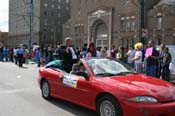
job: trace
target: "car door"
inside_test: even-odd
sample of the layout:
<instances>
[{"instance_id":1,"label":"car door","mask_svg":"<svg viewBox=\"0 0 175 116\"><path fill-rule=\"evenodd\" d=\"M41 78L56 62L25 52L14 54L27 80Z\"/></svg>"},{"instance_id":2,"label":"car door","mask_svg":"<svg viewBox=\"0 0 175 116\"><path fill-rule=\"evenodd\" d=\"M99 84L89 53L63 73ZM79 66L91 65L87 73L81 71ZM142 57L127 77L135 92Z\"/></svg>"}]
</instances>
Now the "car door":
<instances>
[{"instance_id":1,"label":"car door","mask_svg":"<svg viewBox=\"0 0 175 116\"><path fill-rule=\"evenodd\" d=\"M93 87L91 79L85 79L84 77L80 77L79 81L78 82L76 90L74 90L74 94L76 95L75 98L76 101L83 105L88 107L89 105L90 107L91 103L93 96L93 92L92 94L93 90Z\"/></svg>"},{"instance_id":2,"label":"car door","mask_svg":"<svg viewBox=\"0 0 175 116\"><path fill-rule=\"evenodd\" d=\"M62 82L63 72L55 69L53 68L48 68L47 71L47 77L50 85L51 93L52 94L55 96L62 96L63 89L62 86Z\"/></svg>"},{"instance_id":3,"label":"car door","mask_svg":"<svg viewBox=\"0 0 175 116\"><path fill-rule=\"evenodd\" d=\"M63 78L63 82L62 86L63 90L63 93L62 93L64 97L65 98L69 100L80 104L85 105L85 106L90 104L90 100L91 96L90 95L92 94L90 94L92 86L91 85L91 81L89 80L87 80L83 77L76 75L69 74L65 74Z\"/></svg>"},{"instance_id":4,"label":"car door","mask_svg":"<svg viewBox=\"0 0 175 116\"><path fill-rule=\"evenodd\" d=\"M75 95L76 97L75 90L76 90L79 79L79 77L75 75L67 73L64 73L64 75L62 79L62 84L61 85L62 87L61 88L63 89L63 93L62 93L64 98L72 101L75 101Z\"/></svg>"}]
</instances>

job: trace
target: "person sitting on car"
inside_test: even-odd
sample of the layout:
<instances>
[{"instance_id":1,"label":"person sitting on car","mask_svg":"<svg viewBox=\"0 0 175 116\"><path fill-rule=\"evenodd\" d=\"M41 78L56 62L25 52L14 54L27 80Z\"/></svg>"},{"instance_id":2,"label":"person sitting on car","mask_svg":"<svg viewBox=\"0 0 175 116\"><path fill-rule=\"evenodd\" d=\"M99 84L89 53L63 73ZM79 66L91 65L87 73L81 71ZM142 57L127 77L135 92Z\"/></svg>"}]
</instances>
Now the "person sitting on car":
<instances>
[{"instance_id":1,"label":"person sitting on car","mask_svg":"<svg viewBox=\"0 0 175 116\"><path fill-rule=\"evenodd\" d=\"M73 64L72 68L72 72L71 70L70 74L76 74L80 69L79 63L75 63L77 64Z\"/></svg>"},{"instance_id":2,"label":"person sitting on car","mask_svg":"<svg viewBox=\"0 0 175 116\"><path fill-rule=\"evenodd\" d=\"M79 64L80 70L78 71L85 72L86 70L82 62L79 62Z\"/></svg>"}]
</instances>

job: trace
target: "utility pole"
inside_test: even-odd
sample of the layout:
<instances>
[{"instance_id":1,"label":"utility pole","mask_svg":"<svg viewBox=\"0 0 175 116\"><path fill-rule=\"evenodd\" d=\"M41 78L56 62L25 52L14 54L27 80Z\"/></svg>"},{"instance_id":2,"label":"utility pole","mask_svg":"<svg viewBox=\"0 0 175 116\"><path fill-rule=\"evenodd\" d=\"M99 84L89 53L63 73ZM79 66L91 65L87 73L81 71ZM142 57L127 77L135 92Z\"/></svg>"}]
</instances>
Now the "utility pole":
<instances>
[{"instance_id":1,"label":"utility pole","mask_svg":"<svg viewBox=\"0 0 175 116\"><path fill-rule=\"evenodd\" d=\"M145 44L145 41L143 36L142 35L142 31L145 27L145 0L138 0L139 2L139 39L141 43Z\"/></svg>"},{"instance_id":2,"label":"utility pole","mask_svg":"<svg viewBox=\"0 0 175 116\"><path fill-rule=\"evenodd\" d=\"M30 4L30 32L29 45L29 52L31 53L32 44L33 34L33 0L31 0L29 6Z\"/></svg>"}]
</instances>

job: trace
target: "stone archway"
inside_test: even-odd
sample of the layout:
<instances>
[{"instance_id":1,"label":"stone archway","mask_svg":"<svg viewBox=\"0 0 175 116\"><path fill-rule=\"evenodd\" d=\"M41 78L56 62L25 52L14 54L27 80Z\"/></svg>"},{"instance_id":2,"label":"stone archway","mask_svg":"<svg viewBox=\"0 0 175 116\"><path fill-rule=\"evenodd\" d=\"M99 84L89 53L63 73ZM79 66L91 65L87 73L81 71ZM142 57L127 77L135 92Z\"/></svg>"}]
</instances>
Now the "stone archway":
<instances>
[{"instance_id":1,"label":"stone archway","mask_svg":"<svg viewBox=\"0 0 175 116\"><path fill-rule=\"evenodd\" d=\"M96 20L92 27L92 31L91 29L92 35L94 40L93 41L95 44L97 48L102 48L103 47L107 50L109 46L108 47L109 43L108 32L109 32L108 28L105 22L101 20L97 20L97 22Z\"/></svg>"},{"instance_id":2,"label":"stone archway","mask_svg":"<svg viewBox=\"0 0 175 116\"><path fill-rule=\"evenodd\" d=\"M111 48L111 44L112 34L111 36L112 30L112 10L113 12L112 8L99 8L93 11L94 12L89 13L88 18L88 45L92 40L95 43L96 47L106 47L104 48L109 49Z\"/></svg>"}]
</instances>

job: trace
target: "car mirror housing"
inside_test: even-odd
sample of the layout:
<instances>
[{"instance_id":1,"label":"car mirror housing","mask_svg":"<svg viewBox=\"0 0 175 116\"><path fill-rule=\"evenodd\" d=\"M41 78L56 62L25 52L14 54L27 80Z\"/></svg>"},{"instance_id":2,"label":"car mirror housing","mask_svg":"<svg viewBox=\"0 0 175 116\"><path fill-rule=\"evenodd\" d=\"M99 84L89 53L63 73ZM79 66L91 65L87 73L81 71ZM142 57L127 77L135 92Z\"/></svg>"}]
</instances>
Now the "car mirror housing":
<instances>
[{"instance_id":1,"label":"car mirror housing","mask_svg":"<svg viewBox=\"0 0 175 116\"><path fill-rule=\"evenodd\" d=\"M81 76L82 76L87 79L89 78L89 76L86 72L80 71L76 72L76 75Z\"/></svg>"}]
</instances>

